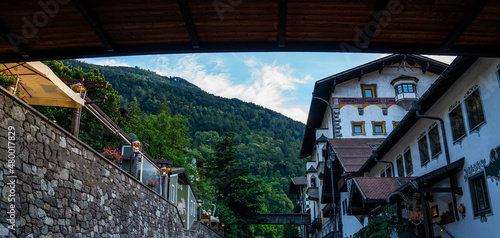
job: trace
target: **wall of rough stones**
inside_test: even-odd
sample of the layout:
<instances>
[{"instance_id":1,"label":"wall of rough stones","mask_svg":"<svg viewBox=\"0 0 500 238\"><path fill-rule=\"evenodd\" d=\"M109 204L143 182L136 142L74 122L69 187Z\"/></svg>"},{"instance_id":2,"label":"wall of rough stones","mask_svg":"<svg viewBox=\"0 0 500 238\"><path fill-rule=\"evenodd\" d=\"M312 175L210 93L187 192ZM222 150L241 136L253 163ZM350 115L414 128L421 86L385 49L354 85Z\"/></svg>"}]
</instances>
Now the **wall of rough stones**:
<instances>
[{"instance_id":1,"label":"wall of rough stones","mask_svg":"<svg viewBox=\"0 0 500 238\"><path fill-rule=\"evenodd\" d=\"M214 232L201 236L199 231L185 232L177 208L101 155L22 101L9 94L0 86L0 159L2 166L0 170L0 187L1 191L0 208L0 237L218 237ZM197 226L204 231L209 229L205 226Z\"/></svg>"},{"instance_id":2,"label":"wall of rough stones","mask_svg":"<svg viewBox=\"0 0 500 238\"><path fill-rule=\"evenodd\" d=\"M199 221L195 221L190 228L190 229L185 231L185 236L191 238L220 238L221 236L216 232L208 227L209 226Z\"/></svg>"}]
</instances>

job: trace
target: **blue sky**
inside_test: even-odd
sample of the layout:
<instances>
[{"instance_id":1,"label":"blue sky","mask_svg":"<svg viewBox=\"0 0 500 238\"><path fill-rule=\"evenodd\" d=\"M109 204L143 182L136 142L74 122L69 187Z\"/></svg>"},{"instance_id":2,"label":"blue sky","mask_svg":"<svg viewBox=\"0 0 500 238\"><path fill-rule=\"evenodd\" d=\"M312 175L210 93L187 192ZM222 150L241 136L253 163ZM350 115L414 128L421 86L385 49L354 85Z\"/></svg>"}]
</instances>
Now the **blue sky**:
<instances>
[{"instance_id":1,"label":"blue sky","mask_svg":"<svg viewBox=\"0 0 500 238\"><path fill-rule=\"evenodd\" d=\"M151 55L97 58L79 59L86 62L101 65L138 67L154 71L161 75L181 77L196 85L205 91L215 95L230 98L237 98L243 101L252 102L283 114L295 120L305 123L307 118L313 88L316 81L326 77L387 55L385 54L333 53L273 53L220 53L186 54ZM431 56L436 59L449 64L455 57L443 56Z\"/></svg>"}]
</instances>

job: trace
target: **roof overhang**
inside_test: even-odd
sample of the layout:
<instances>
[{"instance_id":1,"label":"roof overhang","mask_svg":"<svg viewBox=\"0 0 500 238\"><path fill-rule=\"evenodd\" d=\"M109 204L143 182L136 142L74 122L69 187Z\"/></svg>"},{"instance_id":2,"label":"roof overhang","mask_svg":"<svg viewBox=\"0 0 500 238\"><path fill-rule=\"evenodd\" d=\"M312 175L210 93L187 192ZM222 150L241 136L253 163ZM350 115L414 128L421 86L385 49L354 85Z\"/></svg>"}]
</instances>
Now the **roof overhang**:
<instances>
[{"instance_id":1,"label":"roof overhang","mask_svg":"<svg viewBox=\"0 0 500 238\"><path fill-rule=\"evenodd\" d=\"M176 1L154 0L149 1L129 0L116 1L112 0L88 1L77 0L69 1L52 1L52 8L45 6L43 1L20 1L9 0L2 2L10 9L3 12L0 21L0 62L12 62L17 61L150 54L175 53L300 51L317 52L423 53L430 54L500 56L500 25L500 5L495 1L407 1L402 4L398 1L372 0L332 2L315 0L303 1L270 0L266 1L190 1L182 0Z\"/></svg>"},{"instance_id":2,"label":"roof overhang","mask_svg":"<svg viewBox=\"0 0 500 238\"><path fill-rule=\"evenodd\" d=\"M459 170L463 168L464 162L464 158L462 158L449 164L441 167L437 169L412 180L409 183L405 184L396 190L395 192L403 192L410 190L418 190L423 187L429 187L446 178L453 174L457 173Z\"/></svg>"}]
</instances>

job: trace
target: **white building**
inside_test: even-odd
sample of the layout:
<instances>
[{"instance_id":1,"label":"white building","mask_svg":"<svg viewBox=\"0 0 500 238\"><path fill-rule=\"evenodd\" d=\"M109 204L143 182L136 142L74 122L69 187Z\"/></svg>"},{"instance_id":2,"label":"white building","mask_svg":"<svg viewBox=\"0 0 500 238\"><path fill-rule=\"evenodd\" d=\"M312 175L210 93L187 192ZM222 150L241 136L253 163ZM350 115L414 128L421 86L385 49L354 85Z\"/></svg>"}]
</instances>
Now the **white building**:
<instances>
[{"instance_id":1,"label":"white building","mask_svg":"<svg viewBox=\"0 0 500 238\"><path fill-rule=\"evenodd\" d=\"M384 138L393 130L411 107L411 102L418 100L448 65L419 55L400 55L396 54L382 58L326 78L316 82L315 86L301 151L301 158L311 157L306 164L308 185L307 191L309 200L311 224L308 230L309 237L332 237L336 234L346 234L344 230L352 234L361 228L363 222L352 216L343 216L340 207L344 205L348 194L346 179L357 175L359 170L371 155L371 151L379 146ZM331 169L324 165L328 159L332 157L332 164ZM334 193L336 199L332 199L332 189Z\"/></svg>"},{"instance_id":2,"label":"white building","mask_svg":"<svg viewBox=\"0 0 500 238\"><path fill-rule=\"evenodd\" d=\"M421 108L412 108L400 123L399 127L393 131L360 170L365 177L351 179L347 213L358 215L371 215L382 214L390 219L409 218L423 228L419 235L425 237L498 237L498 226L500 219L495 214L500 196L500 190L498 186L500 179L500 131L498 103L500 99L499 59L484 58L458 57L418 102ZM392 205L396 212L391 217L380 210ZM390 175L386 174L387 162L391 163L395 171ZM368 192L367 183L380 189ZM421 118L416 114L417 110L421 115L434 117L433 119ZM395 178L381 178L381 175L399 177ZM344 232L344 237L350 237L351 233ZM375 158L386 163L376 163ZM373 192L372 198L365 194Z\"/></svg>"}]
</instances>

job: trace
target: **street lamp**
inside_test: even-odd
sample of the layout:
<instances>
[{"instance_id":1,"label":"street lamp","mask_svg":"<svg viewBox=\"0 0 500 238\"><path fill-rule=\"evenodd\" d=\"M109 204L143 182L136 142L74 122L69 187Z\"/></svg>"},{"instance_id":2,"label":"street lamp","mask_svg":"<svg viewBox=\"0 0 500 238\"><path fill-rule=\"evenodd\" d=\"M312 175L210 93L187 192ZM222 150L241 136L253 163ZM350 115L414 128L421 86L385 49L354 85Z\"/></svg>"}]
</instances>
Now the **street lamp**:
<instances>
[{"instance_id":1,"label":"street lamp","mask_svg":"<svg viewBox=\"0 0 500 238\"><path fill-rule=\"evenodd\" d=\"M142 143L136 138L132 143L132 147L134 156L133 160L132 169L132 175L137 178L138 177L137 172L138 174L138 157L139 157L142 145ZM133 136L137 137L135 134ZM138 179L140 179L139 177Z\"/></svg>"},{"instance_id":2,"label":"street lamp","mask_svg":"<svg viewBox=\"0 0 500 238\"><path fill-rule=\"evenodd\" d=\"M73 111L71 128L70 129L72 134L76 137L78 137L80 124L82 107L78 107L80 108L74 108ZM70 85L71 89L80 97L85 99L85 96L87 91L85 87L80 83L78 83Z\"/></svg>"},{"instance_id":3,"label":"street lamp","mask_svg":"<svg viewBox=\"0 0 500 238\"><path fill-rule=\"evenodd\" d=\"M208 212L209 224L209 228L212 229L211 224L211 216L212 212L213 211L209 210L208 210L207 214Z\"/></svg>"},{"instance_id":4,"label":"street lamp","mask_svg":"<svg viewBox=\"0 0 500 238\"><path fill-rule=\"evenodd\" d=\"M224 232L225 228L225 223L222 223L222 228L223 234L222 235L224 238L224 234L225 230Z\"/></svg>"},{"instance_id":5,"label":"street lamp","mask_svg":"<svg viewBox=\"0 0 500 238\"><path fill-rule=\"evenodd\" d=\"M335 193L335 184L333 174L333 161L332 156L333 158L335 157L335 153L332 151L330 151L328 160L327 161L327 166L330 170L331 180L332 198L332 222L334 234L336 230L336 226L334 221L336 220L336 212Z\"/></svg>"},{"instance_id":6,"label":"street lamp","mask_svg":"<svg viewBox=\"0 0 500 238\"><path fill-rule=\"evenodd\" d=\"M170 181L171 171L171 167L163 167L161 168L162 176L166 176L168 177L167 188L167 200L170 200ZM172 201L173 203L173 200Z\"/></svg>"},{"instance_id":7,"label":"street lamp","mask_svg":"<svg viewBox=\"0 0 500 238\"><path fill-rule=\"evenodd\" d=\"M77 95L82 97L83 98L84 98L87 90L86 89L79 81L78 83L70 85L71 88Z\"/></svg>"},{"instance_id":8,"label":"street lamp","mask_svg":"<svg viewBox=\"0 0 500 238\"><path fill-rule=\"evenodd\" d=\"M201 221L201 208L203 204L203 201L202 200L198 200L197 202L198 208L198 215L197 217L198 221Z\"/></svg>"}]
</instances>

